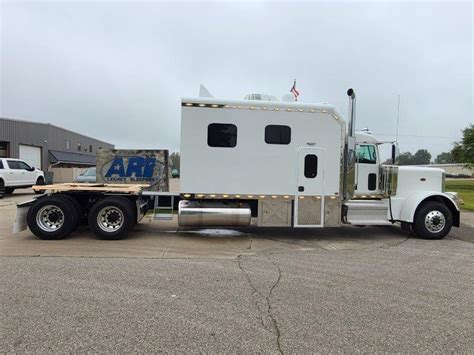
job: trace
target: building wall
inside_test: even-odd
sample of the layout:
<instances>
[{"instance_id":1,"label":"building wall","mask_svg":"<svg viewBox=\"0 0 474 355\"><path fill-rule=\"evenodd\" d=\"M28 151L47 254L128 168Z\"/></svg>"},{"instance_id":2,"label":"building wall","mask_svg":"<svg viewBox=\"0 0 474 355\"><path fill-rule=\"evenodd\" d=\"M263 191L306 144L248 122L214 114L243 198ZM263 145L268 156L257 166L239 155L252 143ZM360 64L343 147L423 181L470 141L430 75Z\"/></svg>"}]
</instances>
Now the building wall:
<instances>
[{"instance_id":1,"label":"building wall","mask_svg":"<svg viewBox=\"0 0 474 355\"><path fill-rule=\"evenodd\" d=\"M9 156L13 158L19 158L19 145L22 144L36 146L42 148L42 170L47 170L49 164L48 157L50 150L55 150L92 155L95 155L98 148L113 149L114 145L49 124L17 120L12 119L0 118L0 141L4 141L9 142ZM66 141L69 140L69 149L66 148ZM81 145L81 151L77 150L79 142ZM92 151L89 151L90 146L92 146Z\"/></svg>"}]
</instances>

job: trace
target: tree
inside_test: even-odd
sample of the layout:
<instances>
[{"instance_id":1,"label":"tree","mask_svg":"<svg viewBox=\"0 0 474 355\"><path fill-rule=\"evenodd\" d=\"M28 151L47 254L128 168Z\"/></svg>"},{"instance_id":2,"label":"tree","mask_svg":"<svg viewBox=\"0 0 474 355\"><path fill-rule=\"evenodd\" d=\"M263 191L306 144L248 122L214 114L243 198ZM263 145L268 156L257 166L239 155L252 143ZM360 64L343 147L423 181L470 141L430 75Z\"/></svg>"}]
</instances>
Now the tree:
<instances>
[{"instance_id":1,"label":"tree","mask_svg":"<svg viewBox=\"0 0 474 355\"><path fill-rule=\"evenodd\" d=\"M414 165L414 156L409 152L404 152L399 155L399 165Z\"/></svg>"},{"instance_id":2,"label":"tree","mask_svg":"<svg viewBox=\"0 0 474 355\"><path fill-rule=\"evenodd\" d=\"M435 159L435 163L440 164L444 164L453 163L454 161L451 152L443 152L439 154L438 154L436 158Z\"/></svg>"},{"instance_id":3,"label":"tree","mask_svg":"<svg viewBox=\"0 0 474 355\"><path fill-rule=\"evenodd\" d=\"M468 127L463 130L463 139L459 142L455 142L453 150L451 152L454 161L460 163L464 163L471 166L474 165L474 124L470 124Z\"/></svg>"},{"instance_id":4,"label":"tree","mask_svg":"<svg viewBox=\"0 0 474 355\"><path fill-rule=\"evenodd\" d=\"M412 153L408 152L403 153L399 155L399 165L422 165L429 164L431 159L431 154L425 149L420 149L413 155Z\"/></svg>"},{"instance_id":5,"label":"tree","mask_svg":"<svg viewBox=\"0 0 474 355\"><path fill-rule=\"evenodd\" d=\"M425 149L420 149L415 153L414 157L415 165L423 165L430 164L431 158L431 154Z\"/></svg>"},{"instance_id":6,"label":"tree","mask_svg":"<svg viewBox=\"0 0 474 355\"><path fill-rule=\"evenodd\" d=\"M170 162L170 164L172 169L178 169L176 170L180 171L180 156L179 152L174 152L172 153L171 154L169 158Z\"/></svg>"}]
</instances>

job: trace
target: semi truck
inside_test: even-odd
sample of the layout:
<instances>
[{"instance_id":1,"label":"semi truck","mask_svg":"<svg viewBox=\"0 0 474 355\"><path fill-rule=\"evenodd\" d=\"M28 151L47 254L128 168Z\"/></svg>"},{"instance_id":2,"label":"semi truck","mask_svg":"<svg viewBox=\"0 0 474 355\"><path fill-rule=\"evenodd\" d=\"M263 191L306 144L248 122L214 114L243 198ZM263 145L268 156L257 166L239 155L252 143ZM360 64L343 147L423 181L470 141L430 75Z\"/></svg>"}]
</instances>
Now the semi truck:
<instances>
[{"instance_id":1,"label":"semi truck","mask_svg":"<svg viewBox=\"0 0 474 355\"><path fill-rule=\"evenodd\" d=\"M395 165L398 151L396 142L382 142L370 133L355 131L355 117L356 99L354 90L348 89L349 115L348 123L333 105L278 101L257 95L247 95L251 99L232 100L209 97L181 98L180 192L149 191L145 185L93 184L64 184L34 187L35 191L46 192L32 200L18 205L16 226L17 230L28 228L40 239L60 239L70 234L79 223L87 223L97 236L104 239L122 239L148 213L158 220L173 219L176 215L179 226L274 227L311 228L400 224L402 229L426 239L439 239L447 236L453 226L460 227L460 214L456 201L456 193L444 192L445 176L443 169ZM379 146L391 143L391 164L381 163Z\"/></svg>"}]
</instances>

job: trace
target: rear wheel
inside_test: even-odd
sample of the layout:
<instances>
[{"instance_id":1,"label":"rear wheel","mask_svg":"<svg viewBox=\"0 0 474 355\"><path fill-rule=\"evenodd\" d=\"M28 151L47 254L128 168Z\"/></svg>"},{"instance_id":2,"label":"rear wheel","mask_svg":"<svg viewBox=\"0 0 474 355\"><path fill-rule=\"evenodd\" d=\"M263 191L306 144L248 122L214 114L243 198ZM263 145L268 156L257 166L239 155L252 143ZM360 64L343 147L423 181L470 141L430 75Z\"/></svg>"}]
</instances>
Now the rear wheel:
<instances>
[{"instance_id":1,"label":"rear wheel","mask_svg":"<svg viewBox=\"0 0 474 355\"><path fill-rule=\"evenodd\" d=\"M5 194L8 195L13 193L15 189L13 188L6 187L5 190Z\"/></svg>"},{"instance_id":2,"label":"rear wheel","mask_svg":"<svg viewBox=\"0 0 474 355\"><path fill-rule=\"evenodd\" d=\"M64 194L60 196L69 201L71 205L73 211L76 215L76 223L70 232L74 231L84 218L84 211L82 207L78 201L73 197L69 195Z\"/></svg>"},{"instance_id":3,"label":"rear wheel","mask_svg":"<svg viewBox=\"0 0 474 355\"><path fill-rule=\"evenodd\" d=\"M133 203L125 197L107 197L96 202L91 209L88 216L89 226L99 238L109 240L116 240L124 238L135 224L136 215Z\"/></svg>"},{"instance_id":4,"label":"rear wheel","mask_svg":"<svg viewBox=\"0 0 474 355\"><path fill-rule=\"evenodd\" d=\"M453 221L452 213L446 205L440 202L433 201L429 201L422 204L418 209L415 215L415 219L412 225L412 229L418 237L425 239L442 239L449 233L452 227Z\"/></svg>"},{"instance_id":5,"label":"rear wheel","mask_svg":"<svg viewBox=\"0 0 474 355\"><path fill-rule=\"evenodd\" d=\"M70 201L62 196L52 196L44 197L36 201L28 210L27 219L28 226L34 235L43 240L55 240L63 238L73 230L77 223L77 216L73 207L72 206Z\"/></svg>"},{"instance_id":6,"label":"rear wheel","mask_svg":"<svg viewBox=\"0 0 474 355\"><path fill-rule=\"evenodd\" d=\"M40 178L39 176L36 182L36 185L45 185L45 181L43 177L40 176ZM44 191L35 191L35 194L44 194Z\"/></svg>"}]
</instances>

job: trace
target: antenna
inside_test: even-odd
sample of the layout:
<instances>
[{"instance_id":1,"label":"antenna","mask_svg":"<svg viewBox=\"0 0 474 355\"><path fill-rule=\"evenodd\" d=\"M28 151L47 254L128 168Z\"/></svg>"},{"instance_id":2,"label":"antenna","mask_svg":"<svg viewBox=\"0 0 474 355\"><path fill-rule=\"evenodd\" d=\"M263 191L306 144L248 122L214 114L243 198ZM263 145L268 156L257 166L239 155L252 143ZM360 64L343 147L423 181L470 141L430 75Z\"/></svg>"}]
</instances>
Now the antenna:
<instances>
[{"instance_id":1,"label":"antenna","mask_svg":"<svg viewBox=\"0 0 474 355\"><path fill-rule=\"evenodd\" d=\"M396 141L398 144L399 128L400 111L400 94L398 94L398 104L397 115L397 119L396 136Z\"/></svg>"}]
</instances>

